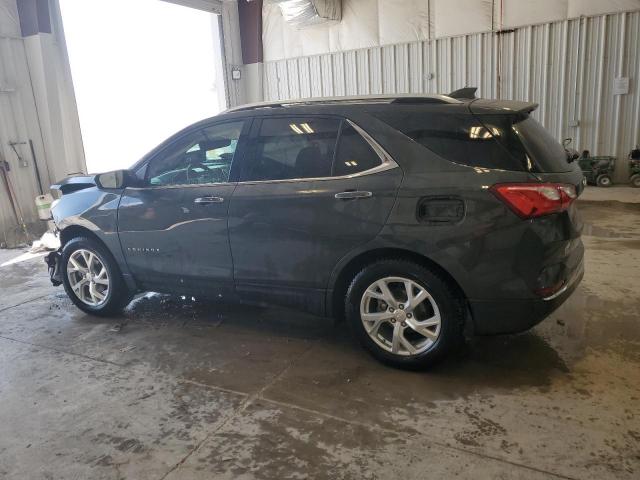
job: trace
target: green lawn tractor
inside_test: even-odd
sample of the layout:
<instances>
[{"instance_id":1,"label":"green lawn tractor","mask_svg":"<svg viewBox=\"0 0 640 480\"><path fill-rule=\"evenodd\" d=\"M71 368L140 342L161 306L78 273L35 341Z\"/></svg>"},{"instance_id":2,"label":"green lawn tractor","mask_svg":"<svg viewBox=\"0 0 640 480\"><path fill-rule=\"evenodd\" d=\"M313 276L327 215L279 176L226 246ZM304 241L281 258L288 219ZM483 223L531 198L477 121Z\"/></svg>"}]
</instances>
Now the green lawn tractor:
<instances>
[{"instance_id":1,"label":"green lawn tractor","mask_svg":"<svg viewBox=\"0 0 640 480\"><path fill-rule=\"evenodd\" d=\"M640 188L640 146L636 146L636 148L632 150L629 156L630 178L630 183L632 187Z\"/></svg>"},{"instance_id":2,"label":"green lawn tractor","mask_svg":"<svg viewBox=\"0 0 640 480\"><path fill-rule=\"evenodd\" d=\"M586 179L588 184L596 185L600 187L609 187L613 184L612 179L612 175L615 168L615 157L607 156L590 156L589 150L584 150L578 161L579 165Z\"/></svg>"}]
</instances>

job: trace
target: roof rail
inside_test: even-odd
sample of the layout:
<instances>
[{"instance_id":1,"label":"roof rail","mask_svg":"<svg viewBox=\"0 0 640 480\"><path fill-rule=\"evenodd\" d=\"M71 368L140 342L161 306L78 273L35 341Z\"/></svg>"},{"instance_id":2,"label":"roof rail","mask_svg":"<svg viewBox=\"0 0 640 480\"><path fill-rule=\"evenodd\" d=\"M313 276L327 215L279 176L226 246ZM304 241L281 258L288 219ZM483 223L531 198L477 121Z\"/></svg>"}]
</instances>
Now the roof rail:
<instances>
[{"instance_id":1,"label":"roof rail","mask_svg":"<svg viewBox=\"0 0 640 480\"><path fill-rule=\"evenodd\" d=\"M261 108L277 108L284 107L286 104L277 103L259 102L261 103L247 104L241 105L236 107L232 107L226 110L227 113L234 112L250 110Z\"/></svg>"},{"instance_id":2,"label":"roof rail","mask_svg":"<svg viewBox=\"0 0 640 480\"><path fill-rule=\"evenodd\" d=\"M394 99L389 103L398 104L436 104L451 103L451 102L439 97L399 97Z\"/></svg>"},{"instance_id":3,"label":"roof rail","mask_svg":"<svg viewBox=\"0 0 640 480\"><path fill-rule=\"evenodd\" d=\"M262 102L242 105L228 109L225 113L244 111L265 108L281 108L305 105L340 104L369 103L385 103L408 104L431 104L459 103L456 99L443 95L408 95L399 94L397 95L374 95L354 96L332 97L321 97Z\"/></svg>"}]
</instances>

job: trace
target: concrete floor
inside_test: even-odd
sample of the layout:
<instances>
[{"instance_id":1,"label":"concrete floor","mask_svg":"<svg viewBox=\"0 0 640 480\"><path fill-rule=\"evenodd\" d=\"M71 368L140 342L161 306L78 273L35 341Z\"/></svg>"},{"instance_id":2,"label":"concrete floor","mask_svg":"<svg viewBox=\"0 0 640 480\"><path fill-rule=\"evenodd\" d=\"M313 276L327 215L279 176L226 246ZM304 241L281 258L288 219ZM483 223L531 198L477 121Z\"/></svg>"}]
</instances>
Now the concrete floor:
<instances>
[{"instance_id":1,"label":"concrete floor","mask_svg":"<svg viewBox=\"0 0 640 480\"><path fill-rule=\"evenodd\" d=\"M50 287L41 259L0 268L0 477L10 479L67 479L356 478L509 478L638 479L640 473L640 204L614 202L580 201L586 223L586 276L581 286L564 306L532 331L523 335L472 339L461 352L428 373L411 373L389 369L374 361L349 339L346 329L324 320L289 311L241 306L217 306L150 294L135 301L121 318L101 319L85 316L67 300L62 289ZM0 250L0 263L17 254Z\"/></svg>"}]
</instances>

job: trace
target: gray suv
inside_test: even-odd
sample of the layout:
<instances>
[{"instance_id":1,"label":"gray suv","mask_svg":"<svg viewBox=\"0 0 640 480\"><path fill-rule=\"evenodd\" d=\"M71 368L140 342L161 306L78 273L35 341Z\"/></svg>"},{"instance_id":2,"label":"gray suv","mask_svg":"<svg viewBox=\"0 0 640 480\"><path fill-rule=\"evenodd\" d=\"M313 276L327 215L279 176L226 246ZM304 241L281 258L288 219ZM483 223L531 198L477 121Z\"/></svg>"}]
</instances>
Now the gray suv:
<instances>
[{"instance_id":1,"label":"gray suv","mask_svg":"<svg viewBox=\"0 0 640 480\"><path fill-rule=\"evenodd\" d=\"M71 300L83 311L101 316L117 313L139 291L154 291L279 305L346 320L359 341L380 360L395 366L414 368L431 364L456 345L465 327L480 335L525 331L542 320L571 294L583 275L583 248L575 202L584 187L582 172L559 143L529 115L537 106L531 103L464 98L465 92L447 95L317 99L241 106L193 125L172 136L128 170L68 178L51 188L60 195L52 210L63 247L46 257L53 283L63 285Z\"/></svg>"}]
</instances>

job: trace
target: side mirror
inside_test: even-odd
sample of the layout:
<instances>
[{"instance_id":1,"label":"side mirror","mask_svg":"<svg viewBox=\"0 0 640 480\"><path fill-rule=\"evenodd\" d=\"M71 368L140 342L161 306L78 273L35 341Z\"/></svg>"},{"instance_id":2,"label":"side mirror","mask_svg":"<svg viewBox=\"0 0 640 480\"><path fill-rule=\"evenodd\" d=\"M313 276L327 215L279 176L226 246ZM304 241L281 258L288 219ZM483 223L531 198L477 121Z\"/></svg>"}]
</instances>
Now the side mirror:
<instances>
[{"instance_id":1,"label":"side mirror","mask_svg":"<svg viewBox=\"0 0 640 480\"><path fill-rule=\"evenodd\" d=\"M127 187L130 183L130 175L128 170L115 170L117 171L108 172L96 175L95 178L95 182L98 188L103 189L122 189Z\"/></svg>"}]
</instances>

